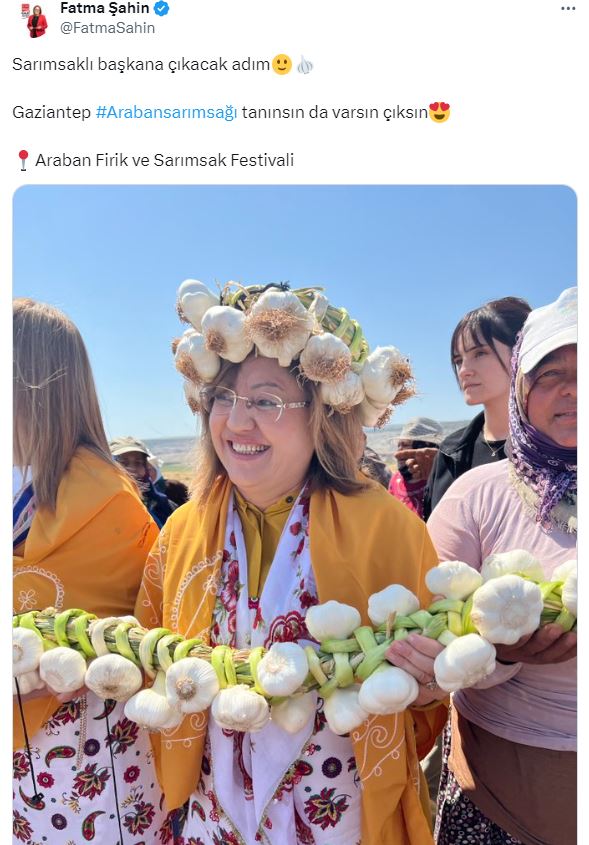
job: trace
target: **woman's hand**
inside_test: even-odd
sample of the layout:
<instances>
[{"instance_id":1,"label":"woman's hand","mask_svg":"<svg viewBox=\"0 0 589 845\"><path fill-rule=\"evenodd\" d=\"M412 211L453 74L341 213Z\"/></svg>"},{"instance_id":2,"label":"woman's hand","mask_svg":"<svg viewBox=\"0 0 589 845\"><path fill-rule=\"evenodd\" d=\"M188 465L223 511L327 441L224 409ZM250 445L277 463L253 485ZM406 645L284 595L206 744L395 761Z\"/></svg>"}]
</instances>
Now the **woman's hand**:
<instances>
[{"instance_id":1,"label":"woman's hand","mask_svg":"<svg viewBox=\"0 0 589 845\"><path fill-rule=\"evenodd\" d=\"M513 645L496 645L497 659L501 662L515 663L519 662L531 664L551 664L564 662L576 658L577 648L577 633L565 632L556 622L544 626L530 635L526 635Z\"/></svg>"},{"instance_id":2,"label":"woman's hand","mask_svg":"<svg viewBox=\"0 0 589 845\"><path fill-rule=\"evenodd\" d=\"M392 643L385 655L388 661L399 668L403 669L415 678L419 685L419 695L412 705L421 706L444 699L449 695L435 683L434 669L433 669L435 657L444 649L443 645L433 639L412 633L408 638Z\"/></svg>"}]
</instances>

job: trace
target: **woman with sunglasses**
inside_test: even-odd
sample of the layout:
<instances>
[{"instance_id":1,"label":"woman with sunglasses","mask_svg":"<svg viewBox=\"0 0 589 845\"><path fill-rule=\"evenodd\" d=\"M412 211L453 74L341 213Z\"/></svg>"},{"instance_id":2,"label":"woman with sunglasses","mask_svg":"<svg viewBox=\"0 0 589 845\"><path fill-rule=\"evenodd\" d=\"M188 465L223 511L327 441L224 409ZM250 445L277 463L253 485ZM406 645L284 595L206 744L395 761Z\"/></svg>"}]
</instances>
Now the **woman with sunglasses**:
<instances>
[{"instance_id":1,"label":"woman with sunglasses","mask_svg":"<svg viewBox=\"0 0 589 845\"><path fill-rule=\"evenodd\" d=\"M283 641L310 642L304 619L310 606L333 599L357 607L366 619L368 596L395 581L404 584L428 602L423 576L436 559L423 523L356 468L367 406L359 392L344 397L342 378L355 382L350 366L354 354L360 370L368 351L359 326L342 310L332 308L312 291L290 291L283 285L227 291L205 316L191 314L193 324L176 348L176 364L185 377L188 402L199 415L201 430L193 498L169 518L148 562L136 610L146 628L160 626L213 643L248 649ZM203 714L154 739L154 753L169 809L186 805L183 841L206 843L337 843L353 845L359 841L424 845L433 841L418 775L418 756L426 754L445 719L444 694L416 669L420 695L411 709L400 715L373 717L345 737L333 733L326 722L322 700L318 697L302 729L291 735L270 721L258 732L227 731ZM325 357L312 363L310 350L318 335L341 351L339 365ZM402 389L411 372L402 360L400 381L377 417L411 393ZM180 314L189 310L190 296L205 296L201 288L180 288ZM333 343L330 337L337 324L347 343ZM340 385L340 402L325 380L330 377ZM341 317L335 324L328 318L336 311Z\"/></svg>"}]
</instances>

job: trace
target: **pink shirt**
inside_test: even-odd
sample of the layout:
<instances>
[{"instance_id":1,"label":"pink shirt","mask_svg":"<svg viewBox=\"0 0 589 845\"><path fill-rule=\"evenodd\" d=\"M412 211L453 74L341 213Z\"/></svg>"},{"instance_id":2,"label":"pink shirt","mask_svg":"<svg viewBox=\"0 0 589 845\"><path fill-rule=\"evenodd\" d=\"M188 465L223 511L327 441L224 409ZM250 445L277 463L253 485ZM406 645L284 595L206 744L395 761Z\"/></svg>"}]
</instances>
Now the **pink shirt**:
<instances>
[{"instance_id":1,"label":"pink shirt","mask_svg":"<svg viewBox=\"0 0 589 845\"><path fill-rule=\"evenodd\" d=\"M509 460L478 467L466 473L454 482L433 512L427 526L440 560L463 560L480 571L483 560L491 554L520 548L530 552L542 563L547 580L557 565L576 557L576 536L555 529L550 534L543 530L525 510L519 497L508 478ZM454 694L453 703L463 716L489 732L506 739L528 745L558 750L574 750L576 746L576 659L564 663L547 665L517 664L519 670L508 680L486 689L467 689Z\"/></svg>"}]
</instances>

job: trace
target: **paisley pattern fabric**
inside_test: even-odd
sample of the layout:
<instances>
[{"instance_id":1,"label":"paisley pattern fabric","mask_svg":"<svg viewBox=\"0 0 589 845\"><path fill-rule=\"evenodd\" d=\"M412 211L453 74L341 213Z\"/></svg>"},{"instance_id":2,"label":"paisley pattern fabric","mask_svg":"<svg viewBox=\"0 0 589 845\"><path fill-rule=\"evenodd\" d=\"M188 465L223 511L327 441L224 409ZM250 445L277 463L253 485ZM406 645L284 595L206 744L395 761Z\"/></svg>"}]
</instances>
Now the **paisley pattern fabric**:
<instances>
[{"instance_id":1,"label":"paisley pattern fabric","mask_svg":"<svg viewBox=\"0 0 589 845\"><path fill-rule=\"evenodd\" d=\"M161 791L156 780L148 734L124 716L123 704L103 701L91 694L60 706L31 740L33 768L40 800L35 802L29 759L22 748L13 753L14 796L13 803L13 844L38 845L80 845L91 842L113 845L120 840L115 782L121 823L125 845L164 844L173 842L171 820L164 811ZM114 761L114 779L111 749Z\"/></svg>"},{"instance_id":2,"label":"paisley pattern fabric","mask_svg":"<svg viewBox=\"0 0 589 845\"><path fill-rule=\"evenodd\" d=\"M251 734L225 730L210 721L198 788L190 798L184 840L215 845L231 843L286 845L339 843L353 845L360 842L360 784L350 738L336 736L328 729L319 698L315 716L295 735L288 734L270 722L260 731ZM240 521L232 499L229 504L221 583L217 596L211 633L212 643L242 647L269 646L275 642L294 641L311 642L304 620L307 608L316 602L317 592L310 559L308 536L309 501L303 492L295 504L282 534L271 569L259 599L250 599L247 587L247 556Z\"/></svg>"}]
</instances>

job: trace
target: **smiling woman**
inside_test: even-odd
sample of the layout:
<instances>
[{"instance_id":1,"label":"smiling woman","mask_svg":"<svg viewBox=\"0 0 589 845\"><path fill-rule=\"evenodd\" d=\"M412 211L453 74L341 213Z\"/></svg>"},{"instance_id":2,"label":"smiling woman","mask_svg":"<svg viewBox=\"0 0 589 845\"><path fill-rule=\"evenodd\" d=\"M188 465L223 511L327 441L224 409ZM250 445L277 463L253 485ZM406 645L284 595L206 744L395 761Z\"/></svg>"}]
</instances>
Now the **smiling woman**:
<instances>
[{"instance_id":1,"label":"smiling woman","mask_svg":"<svg viewBox=\"0 0 589 845\"><path fill-rule=\"evenodd\" d=\"M201 416L201 432L193 500L172 515L151 554L136 609L148 627L163 625L186 636L241 648L291 641L314 644L305 623L308 608L331 599L364 608L370 595L396 580L429 601L423 577L436 558L422 522L357 469L363 447L362 424L387 420L391 409L412 394L409 362L393 347L377 348L371 355L359 324L314 289L291 291L285 286L225 288L219 301L199 282L185 282L179 290L178 312L192 326L173 347L191 408ZM340 737L327 726L322 699L311 693L301 728L291 735L267 716L244 733L223 731L214 721L186 722L153 746L170 808L191 800L183 836L207 843L225 841L238 832L245 845L314 842L353 845L359 841L424 845L433 841L417 777L419 756L427 752L445 719L444 693L425 685L433 675L416 669L420 686L417 708L396 717L375 717L368 731L367 714L357 705L353 732ZM356 701L359 693L349 678L350 688L332 692L335 707L339 696ZM369 739L375 729L384 740L377 748Z\"/></svg>"}]
</instances>

